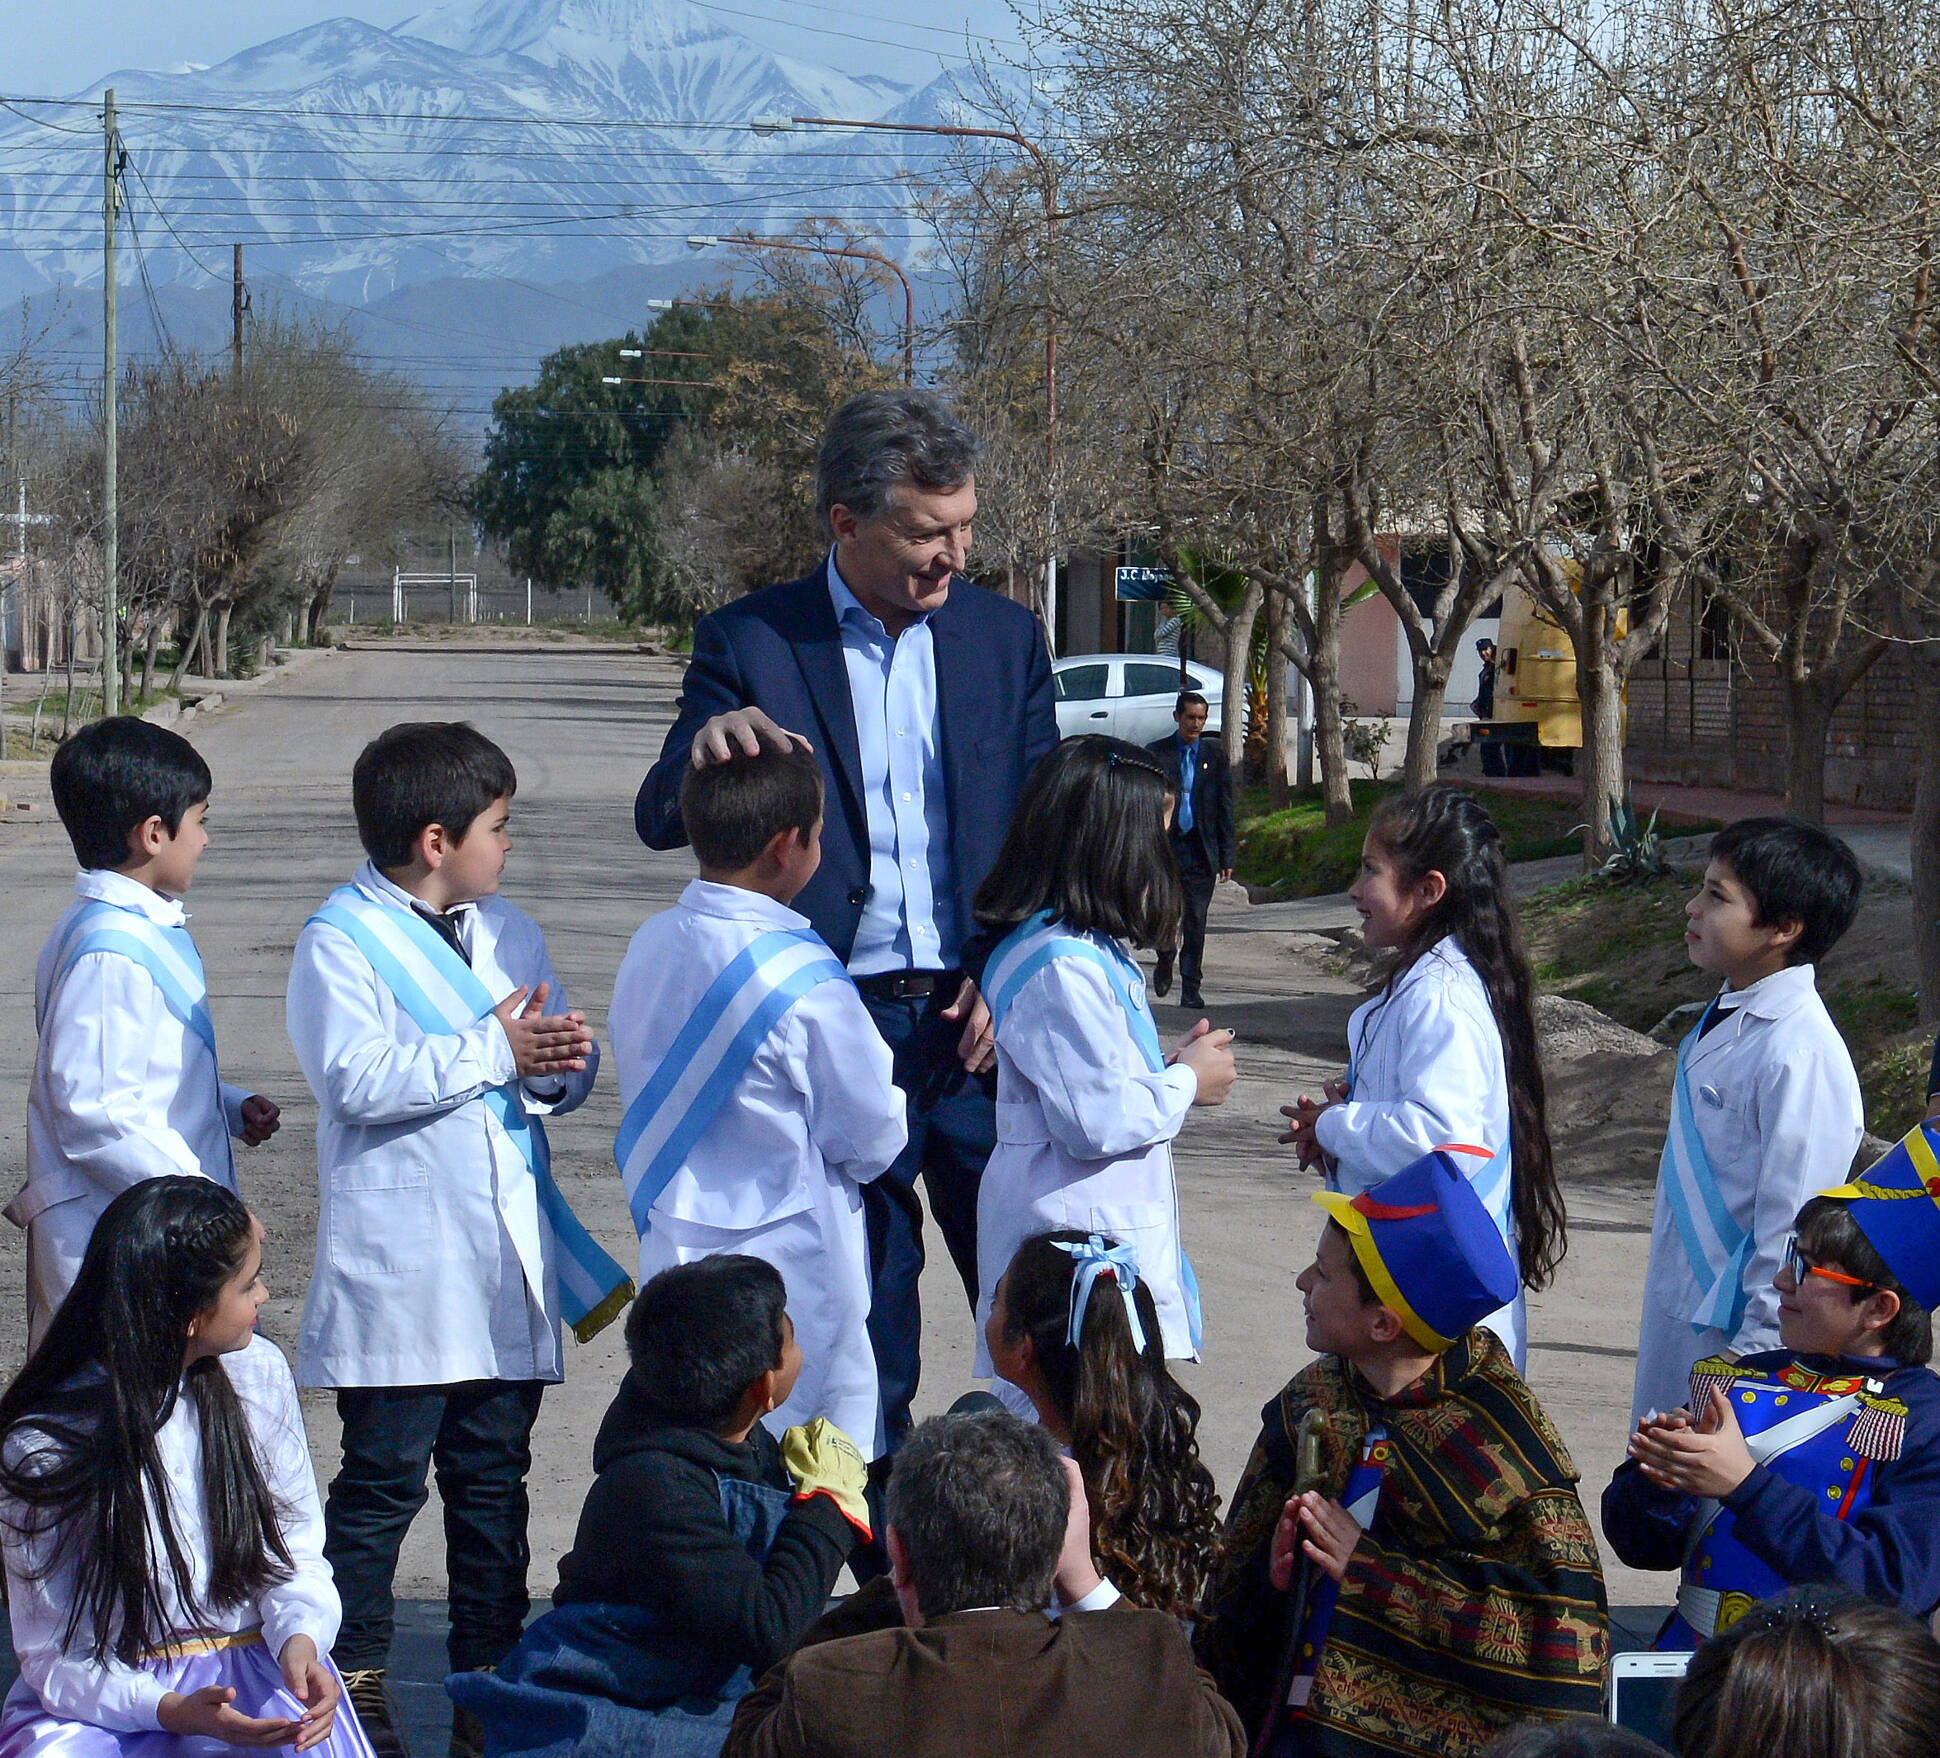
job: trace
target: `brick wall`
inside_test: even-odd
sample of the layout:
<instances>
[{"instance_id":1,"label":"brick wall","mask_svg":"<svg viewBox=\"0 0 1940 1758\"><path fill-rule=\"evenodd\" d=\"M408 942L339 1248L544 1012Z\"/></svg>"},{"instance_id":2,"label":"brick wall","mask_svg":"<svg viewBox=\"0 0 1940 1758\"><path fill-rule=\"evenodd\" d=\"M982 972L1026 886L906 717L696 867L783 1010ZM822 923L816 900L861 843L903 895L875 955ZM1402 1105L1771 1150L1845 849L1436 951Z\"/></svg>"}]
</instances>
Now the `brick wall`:
<instances>
[{"instance_id":1,"label":"brick wall","mask_svg":"<svg viewBox=\"0 0 1940 1758\"><path fill-rule=\"evenodd\" d=\"M1658 653L1640 664L1632 674L1629 693L1628 751L1632 773L1638 778L1766 790L1781 790L1784 784L1785 708L1782 684L1772 668L1747 661L1750 652L1711 657L1732 647L1695 626L1687 604L1679 603ZM1847 696L1835 715L1828 743L1826 787L1830 799L1886 809L1911 808L1918 703L1912 670L1903 654L1891 649Z\"/></svg>"}]
</instances>

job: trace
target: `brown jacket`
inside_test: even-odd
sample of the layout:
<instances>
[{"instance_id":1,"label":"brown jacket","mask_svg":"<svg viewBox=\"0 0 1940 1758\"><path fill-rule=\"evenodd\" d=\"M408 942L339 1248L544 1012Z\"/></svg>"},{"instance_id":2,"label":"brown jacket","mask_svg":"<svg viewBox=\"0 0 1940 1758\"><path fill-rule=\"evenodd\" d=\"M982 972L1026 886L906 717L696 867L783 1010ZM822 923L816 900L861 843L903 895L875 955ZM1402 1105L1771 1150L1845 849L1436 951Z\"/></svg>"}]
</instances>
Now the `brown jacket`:
<instances>
[{"instance_id":1,"label":"brown jacket","mask_svg":"<svg viewBox=\"0 0 1940 1758\"><path fill-rule=\"evenodd\" d=\"M1038 1614L986 1610L948 1615L915 1629L902 1624L883 1582L811 1629L800 1650L768 1674L740 1704L721 1758L999 1758L1056 1753L1059 1758L1244 1758L1247 1743L1237 1716L1195 1664L1180 1626L1165 1614L1122 1606L1052 1621ZM879 1625L860 1634L841 1633L872 1623Z\"/></svg>"}]
</instances>

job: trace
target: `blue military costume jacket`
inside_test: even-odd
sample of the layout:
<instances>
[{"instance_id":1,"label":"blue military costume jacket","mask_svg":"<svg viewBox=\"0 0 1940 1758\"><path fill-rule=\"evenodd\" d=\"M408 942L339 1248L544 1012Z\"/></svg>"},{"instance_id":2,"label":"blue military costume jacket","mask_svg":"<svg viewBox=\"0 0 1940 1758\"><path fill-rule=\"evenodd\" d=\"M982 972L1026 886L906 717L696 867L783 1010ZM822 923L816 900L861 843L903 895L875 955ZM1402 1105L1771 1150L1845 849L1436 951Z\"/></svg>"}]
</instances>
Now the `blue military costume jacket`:
<instances>
[{"instance_id":1,"label":"blue military costume jacket","mask_svg":"<svg viewBox=\"0 0 1940 1758\"><path fill-rule=\"evenodd\" d=\"M1602 1498L1604 1532L1623 1563L1641 1569L1681 1569L1679 1610L1658 1638L1660 1648L1684 1648L1730 1626L1753 1602L1806 1582L1835 1584L1924 1618L1940 1603L1940 1378L1927 1368L1879 1358L1807 1356L1781 1350L1699 1362L1692 1375L1692 1410L1701 1410L1712 1386L1724 1391L1757 1457L1761 1435L1780 1448L1720 1503L1705 1502L1652 1484L1634 1461L1620 1467Z\"/></svg>"}]
</instances>

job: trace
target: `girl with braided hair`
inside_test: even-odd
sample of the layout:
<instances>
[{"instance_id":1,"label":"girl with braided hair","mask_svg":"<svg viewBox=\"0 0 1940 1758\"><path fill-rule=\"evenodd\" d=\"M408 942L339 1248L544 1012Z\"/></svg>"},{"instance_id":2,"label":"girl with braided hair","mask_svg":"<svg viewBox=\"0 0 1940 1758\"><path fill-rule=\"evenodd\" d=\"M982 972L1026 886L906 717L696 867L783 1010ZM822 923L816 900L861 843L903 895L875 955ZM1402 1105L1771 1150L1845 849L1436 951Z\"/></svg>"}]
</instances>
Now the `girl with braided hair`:
<instances>
[{"instance_id":1,"label":"girl with braided hair","mask_svg":"<svg viewBox=\"0 0 1940 1758\"><path fill-rule=\"evenodd\" d=\"M1533 1017L1534 983L1517 923L1500 832L1477 797L1454 785L1438 784L1385 800L1369 820L1359 874L1349 894L1362 918L1367 947L1396 955L1389 979L1349 1021L1350 1058L1345 1080L1328 1084L1322 1101L1303 1096L1282 1111L1291 1124L1280 1140L1298 1145L1301 1165L1321 1168L1331 1189L1356 1196L1434 1150L1448 1148L1464 1166L1518 1263L1523 1288L1546 1287L1566 1250L1564 1207L1552 1160L1544 1081ZM1524 1367L1525 1304L1522 1295L1484 1322Z\"/></svg>"},{"instance_id":2,"label":"girl with braided hair","mask_svg":"<svg viewBox=\"0 0 1940 1758\"><path fill-rule=\"evenodd\" d=\"M984 968L982 990L992 1016L998 1067L997 1142L979 1185L977 1220L979 1288L977 1374L994 1372L982 1334L998 1281L1026 1236L1056 1227L1108 1234L1132 1248L1156 1309L1164 1357L1197 1359L1200 1343L1199 1294L1182 1247L1170 1144L1194 1106L1223 1103L1235 1076L1230 1033L1200 1020L1168 1054L1161 1045L1132 948L1170 946L1178 931L1183 892L1166 833L1173 802L1170 779L1149 752L1122 740L1087 735L1066 740L1038 763L1026 784L1002 849L976 897L975 920L999 939ZM1000 1380L997 1393L1018 1415L1032 1414L1023 1392Z\"/></svg>"},{"instance_id":3,"label":"girl with braided hair","mask_svg":"<svg viewBox=\"0 0 1940 1758\"><path fill-rule=\"evenodd\" d=\"M19 1677L0 1712L0 1751L8 1758L152 1758L224 1746L290 1748L322 1758L371 1758L355 1717L340 1707L341 1681L327 1657L341 1612L321 1546L322 1516L292 1374L278 1349L254 1333L263 1300L263 1230L232 1191L207 1179L172 1174L129 1187L101 1215L74 1283L35 1354L0 1397L0 1542Z\"/></svg>"},{"instance_id":4,"label":"girl with braided hair","mask_svg":"<svg viewBox=\"0 0 1940 1758\"><path fill-rule=\"evenodd\" d=\"M1156 1306L1129 1249L1107 1236L1064 1230L1034 1235L1019 1247L995 1292L985 1336L997 1374L1026 1393L1041 1423L1066 1447L1082 1473L1092 1524L1092 1550L1100 1571L1127 1600L1186 1620L1194 1616L1217 1549L1219 1497L1195 1441L1200 1408L1165 1366Z\"/></svg>"}]
</instances>

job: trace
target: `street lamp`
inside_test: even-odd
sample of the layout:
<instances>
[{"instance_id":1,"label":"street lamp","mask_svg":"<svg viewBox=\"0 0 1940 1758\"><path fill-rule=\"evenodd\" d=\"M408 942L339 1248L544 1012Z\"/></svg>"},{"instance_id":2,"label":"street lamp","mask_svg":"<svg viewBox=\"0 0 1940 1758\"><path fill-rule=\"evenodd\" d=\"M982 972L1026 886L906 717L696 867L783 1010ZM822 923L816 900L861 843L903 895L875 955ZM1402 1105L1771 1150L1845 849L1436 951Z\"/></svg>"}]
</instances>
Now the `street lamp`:
<instances>
[{"instance_id":1,"label":"street lamp","mask_svg":"<svg viewBox=\"0 0 1940 1758\"><path fill-rule=\"evenodd\" d=\"M1055 241L1057 217L1056 174L1050 159L1037 144L1016 131L966 126L797 116L759 118L747 125L759 136L790 132L797 126L928 134L948 137L996 139L1012 143L1030 155L1040 173L1048 249ZM1055 310L1046 312L1045 363L1046 434L1046 465L1051 484L1051 544L1055 546L1055 474L1057 459L1058 398L1058 322ZM1044 586L1045 620L1054 653L1056 644L1056 554L1046 559Z\"/></svg>"},{"instance_id":2,"label":"street lamp","mask_svg":"<svg viewBox=\"0 0 1940 1758\"><path fill-rule=\"evenodd\" d=\"M871 261L889 269L902 285L905 301L905 314L903 330L903 378L906 386L913 383L914 302L911 284L901 265L887 255L855 248L813 244L741 233L722 235L689 235L685 242L690 249L708 250L731 246L782 250Z\"/></svg>"}]
</instances>

